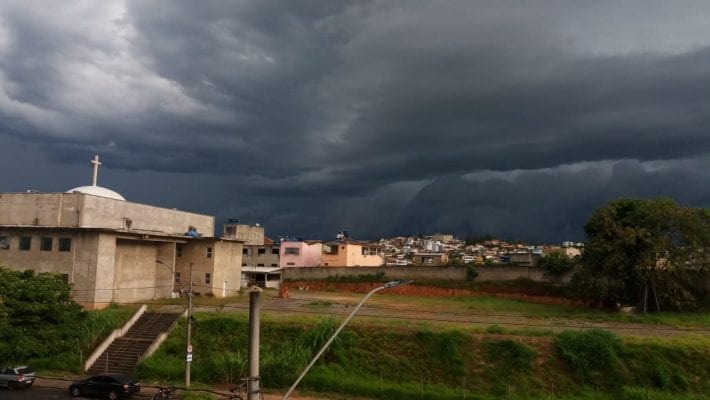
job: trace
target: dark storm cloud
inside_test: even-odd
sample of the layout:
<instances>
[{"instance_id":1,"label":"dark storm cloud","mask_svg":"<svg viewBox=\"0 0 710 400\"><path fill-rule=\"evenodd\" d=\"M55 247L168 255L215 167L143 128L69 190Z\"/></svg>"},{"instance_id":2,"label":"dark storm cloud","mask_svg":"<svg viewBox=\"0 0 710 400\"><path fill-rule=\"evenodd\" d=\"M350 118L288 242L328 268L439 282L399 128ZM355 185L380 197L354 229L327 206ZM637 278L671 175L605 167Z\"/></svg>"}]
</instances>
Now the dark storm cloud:
<instances>
[{"instance_id":1,"label":"dark storm cloud","mask_svg":"<svg viewBox=\"0 0 710 400\"><path fill-rule=\"evenodd\" d=\"M710 91L704 83L710 80L710 6L700 0L671 5L664 1L598 2L583 5L551 0L527 4L486 1L331 2L111 1L93 3L7 2L0 6L0 139L5 143L6 166L31 165L28 158L41 157L46 168L76 176L79 164L98 152L105 161L105 179L130 199L261 222L282 234L319 235L348 227L366 236L411 231L454 230L459 234L488 232L530 238L579 237L582 222L593 208L618 195L656 196L663 193L703 206L709 197L688 198L687 176L702 178L692 167L702 164L710 149ZM24 190L23 176L41 184L40 173L26 171L9 178L1 190ZM480 172L509 174L505 179L464 179ZM56 179L46 179L47 190L59 190Z\"/></svg>"}]
</instances>

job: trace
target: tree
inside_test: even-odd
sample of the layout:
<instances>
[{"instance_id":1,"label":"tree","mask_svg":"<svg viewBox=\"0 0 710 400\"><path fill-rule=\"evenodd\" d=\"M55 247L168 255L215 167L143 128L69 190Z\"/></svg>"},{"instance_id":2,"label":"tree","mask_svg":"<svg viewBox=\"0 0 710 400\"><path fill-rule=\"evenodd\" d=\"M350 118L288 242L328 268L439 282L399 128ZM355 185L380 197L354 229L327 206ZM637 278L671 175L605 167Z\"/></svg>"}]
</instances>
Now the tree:
<instances>
[{"instance_id":1,"label":"tree","mask_svg":"<svg viewBox=\"0 0 710 400\"><path fill-rule=\"evenodd\" d=\"M564 254L559 252L555 252L541 258L538 262L538 266L545 269L549 274L557 276L562 275L568 272L573 268L576 263L576 258L571 258Z\"/></svg>"},{"instance_id":2,"label":"tree","mask_svg":"<svg viewBox=\"0 0 710 400\"><path fill-rule=\"evenodd\" d=\"M67 351L75 345L80 333L77 328L86 316L79 305L71 299L71 287L57 274L44 273L36 274L30 270L18 273L0 265L0 360L7 362L19 362L34 358L48 357L58 352Z\"/></svg>"},{"instance_id":3,"label":"tree","mask_svg":"<svg viewBox=\"0 0 710 400\"><path fill-rule=\"evenodd\" d=\"M707 210L680 207L671 199L661 198L652 200L624 199L614 201L595 211L585 226L587 241L581 260L582 268L573 278L574 291L588 301L610 307L622 304L632 304L645 306L650 302L659 310L663 308L682 309L696 307L702 292L702 284L710 273L710 218Z\"/></svg>"}]
</instances>

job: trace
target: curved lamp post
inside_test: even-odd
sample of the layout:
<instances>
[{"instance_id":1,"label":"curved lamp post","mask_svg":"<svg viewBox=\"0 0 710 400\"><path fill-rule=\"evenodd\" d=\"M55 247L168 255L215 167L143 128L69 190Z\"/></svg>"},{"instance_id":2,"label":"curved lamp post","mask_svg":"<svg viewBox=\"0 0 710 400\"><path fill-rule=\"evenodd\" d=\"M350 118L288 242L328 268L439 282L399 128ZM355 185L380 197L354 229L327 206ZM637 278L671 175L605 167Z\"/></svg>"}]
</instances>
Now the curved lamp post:
<instances>
[{"instance_id":1,"label":"curved lamp post","mask_svg":"<svg viewBox=\"0 0 710 400\"><path fill-rule=\"evenodd\" d=\"M353 310L324 345L303 371L286 393L283 398L283 400L287 400L291 394L309 370L317 361L327 349L329 346L344 327L357 312L360 308L371 295L378 291L385 289L408 284L412 283L414 281L410 280L408 281L392 281L374 289L367 294Z\"/></svg>"}]
</instances>

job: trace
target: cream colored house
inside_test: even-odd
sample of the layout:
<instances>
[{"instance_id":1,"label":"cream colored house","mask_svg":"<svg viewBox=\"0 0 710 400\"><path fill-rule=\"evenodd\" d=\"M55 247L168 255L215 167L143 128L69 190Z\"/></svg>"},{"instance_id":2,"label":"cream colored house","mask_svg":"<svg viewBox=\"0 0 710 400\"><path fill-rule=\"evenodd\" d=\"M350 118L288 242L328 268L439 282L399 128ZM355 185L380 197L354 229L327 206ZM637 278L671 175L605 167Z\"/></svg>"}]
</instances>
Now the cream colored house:
<instances>
[{"instance_id":1,"label":"cream colored house","mask_svg":"<svg viewBox=\"0 0 710 400\"><path fill-rule=\"evenodd\" d=\"M342 240L340 241L330 242L322 244L321 266L342 267L369 266L376 267L383 266L385 262L381 246L364 242L358 242L350 240Z\"/></svg>"}]
</instances>

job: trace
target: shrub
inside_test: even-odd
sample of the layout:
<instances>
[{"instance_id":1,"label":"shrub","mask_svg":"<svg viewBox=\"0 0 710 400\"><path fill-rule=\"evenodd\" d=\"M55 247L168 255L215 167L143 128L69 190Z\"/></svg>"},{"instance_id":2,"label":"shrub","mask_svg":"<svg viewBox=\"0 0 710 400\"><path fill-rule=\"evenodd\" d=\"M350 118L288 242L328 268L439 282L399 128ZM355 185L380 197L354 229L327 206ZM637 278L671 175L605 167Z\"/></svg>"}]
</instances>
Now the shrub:
<instances>
[{"instance_id":1,"label":"shrub","mask_svg":"<svg viewBox=\"0 0 710 400\"><path fill-rule=\"evenodd\" d=\"M488 361L496 363L500 369L507 373L511 373L515 371L529 371L532 367L532 362L537 354L535 350L524 344L513 340L506 339L506 340L493 341L486 343L486 356Z\"/></svg>"},{"instance_id":2,"label":"shrub","mask_svg":"<svg viewBox=\"0 0 710 400\"><path fill-rule=\"evenodd\" d=\"M615 334L603 330L594 329L583 332L565 331L557 336L554 344L556 353L585 380L590 380L617 371L619 362L617 354L620 349L620 340Z\"/></svg>"},{"instance_id":3,"label":"shrub","mask_svg":"<svg viewBox=\"0 0 710 400\"><path fill-rule=\"evenodd\" d=\"M474 265L466 265L466 279L470 281L471 281L478 277L479 274L477 270Z\"/></svg>"}]
</instances>

